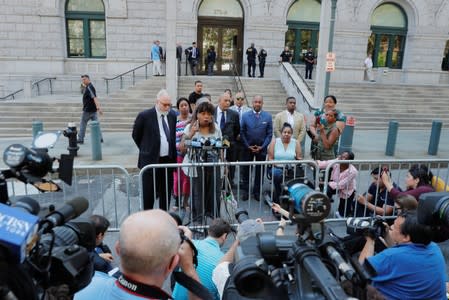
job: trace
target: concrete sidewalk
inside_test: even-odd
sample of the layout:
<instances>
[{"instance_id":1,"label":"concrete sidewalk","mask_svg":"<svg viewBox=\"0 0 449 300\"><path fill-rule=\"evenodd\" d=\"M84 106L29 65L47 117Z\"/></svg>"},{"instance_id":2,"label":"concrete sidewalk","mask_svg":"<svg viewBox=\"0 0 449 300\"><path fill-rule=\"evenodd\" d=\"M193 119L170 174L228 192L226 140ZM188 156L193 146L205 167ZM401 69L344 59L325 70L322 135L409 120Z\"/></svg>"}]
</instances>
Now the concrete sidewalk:
<instances>
[{"instance_id":1,"label":"concrete sidewalk","mask_svg":"<svg viewBox=\"0 0 449 300\"><path fill-rule=\"evenodd\" d=\"M436 156L427 155L430 135L430 130L399 130L395 152L395 156L385 156L385 152L387 136L387 130L369 130L357 131L357 128L354 133L353 144L353 150L356 159L370 160L371 159L445 159L449 158L449 129L443 129L441 134L438 152ZM83 145L79 145L78 155L75 159L75 165L90 165L94 164L99 165L119 165L131 170L131 172L137 172L137 166L138 150L131 137L131 132L125 132L113 133L107 132L103 133L105 142L102 145L102 160L98 161L92 161L92 152L89 132L88 132ZM21 137L19 138L0 138L0 153L3 153L7 146L17 143L30 147L32 141L32 137L26 138ZM61 135L54 148L49 151L51 156L59 157L60 154L67 153L68 139ZM310 157L307 149L310 149L310 139L307 138L306 145L306 158ZM0 168L6 168L2 158L0 164Z\"/></svg>"}]
</instances>

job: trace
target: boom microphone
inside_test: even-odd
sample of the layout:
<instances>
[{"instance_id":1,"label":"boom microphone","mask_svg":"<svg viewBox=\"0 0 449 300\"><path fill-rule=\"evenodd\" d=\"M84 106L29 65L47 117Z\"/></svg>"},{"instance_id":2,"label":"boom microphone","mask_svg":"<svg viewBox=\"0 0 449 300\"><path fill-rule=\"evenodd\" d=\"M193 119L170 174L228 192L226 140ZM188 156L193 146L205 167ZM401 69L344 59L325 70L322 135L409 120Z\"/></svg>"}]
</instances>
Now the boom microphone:
<instances>
[{"instance_id":1,"label":"boom microphone","mask_svg":"<svg viewBox=\"0 0 449 300\"><path fill-rule=\"evenodd\" d=\"M59 209L54 211L47 215L45 219L46 223L42 227L43 232L47 231L54 227L59 226L70 220L75 218L79 216L86 211L89 205L88 200L83 197L76 197L65 204Z\"/></svg>"}]
</instances>

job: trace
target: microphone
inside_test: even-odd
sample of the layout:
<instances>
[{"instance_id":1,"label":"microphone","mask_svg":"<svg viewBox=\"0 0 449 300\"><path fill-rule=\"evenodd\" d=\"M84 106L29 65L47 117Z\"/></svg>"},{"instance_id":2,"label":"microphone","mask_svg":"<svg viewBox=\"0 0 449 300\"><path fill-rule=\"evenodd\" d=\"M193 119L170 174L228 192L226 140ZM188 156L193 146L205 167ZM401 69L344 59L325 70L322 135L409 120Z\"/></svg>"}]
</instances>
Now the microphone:
<instances>
[{"instance_id":1,"label":"microphone","mask_svg":"<svg viewBox=\"0 0 449 300\"><path fill-rule=\"evenodd\" d=\"M89 204L87 199L83 197L76 197L65 204L59 209L55 210L45 217L45 223L42 227L41 231L45 232L53 228L61 225L68 221L77 217L87 210Z\"/></svg>"},{"instance_id":2,"label":"microphone","mask_svg":"<svg viewBox=\"0 0 449 300\"><path fill-rule=\"evenodd\" d=\"M35 241L34 237L38 229L39 217L26 212L27 209L11 207L0 203L0 246L1 246L7 249L11 260L15 263L22 263L28 255L27 250L32 248L31 246Z\"/></svg>"},{"instance_id":3,"label":"microphone","mask_svg":"<svg viewBox=\"0 0 449 300\"><path fill-rule=\"evenodd\" d=\"M38 202L34 199L26 196L21 198L15 203L12 206L22 211L36 216L39 214L40 210L40 206Z\"/></svg>"},{"instance_id":4,"label":"microphone","mask_svg":"<svg viewBox=\"0 0 449 300\"><path fill-rule=\"evenodd\" d=\"M202 146L201 142L197 140L199 139L196 138L194 138L192 139L190 144L192 148L201 148Z\"/></svg>"},{"instance_id":5,"label":"microphone","mask_svg":"<svg viewBox=\"0 0 449 300\"><path fill-rule=\"evenodd\" d=\"M222 147L224 148L228 148L230 147L230 143L229 138L227 135L224 135L222 139Z\"/></svg>"}]
</instances>

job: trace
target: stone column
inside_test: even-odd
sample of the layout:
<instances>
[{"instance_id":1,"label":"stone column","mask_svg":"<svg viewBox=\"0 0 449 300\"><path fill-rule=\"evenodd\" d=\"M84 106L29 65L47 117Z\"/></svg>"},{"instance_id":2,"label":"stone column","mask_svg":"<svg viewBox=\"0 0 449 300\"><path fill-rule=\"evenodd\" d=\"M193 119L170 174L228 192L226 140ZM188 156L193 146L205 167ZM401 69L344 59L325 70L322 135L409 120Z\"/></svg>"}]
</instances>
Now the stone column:
<instances>
[{"instance_id":1,"label":"stone column","mask_svg":"<svg viewBox=\"0 0 449 300\"><path fill-rule=\"evenodd\" d=\"M178 79L177 75L176 54L176 24L177 0L167 0L166 3L166 77L165 75L166 83L166 88L170 95L173 101L175 102L178 96L177 93L177 89Z\"/></svg>"},{"instance_id":2,"label":"stone column","mask_svg":"<svg viewBox=\"0 0 449 300\"><path fill-rule=\"evenodd\" d=\"M321 2L320 28L319 35L319 48L317 58L316 76L314 96L314 106L321 106L324 97L324 93L326 72L326 55L328 50L329 34L330 27L331 7L331 0L325 0Z\"/></svg>"}]
</instances>

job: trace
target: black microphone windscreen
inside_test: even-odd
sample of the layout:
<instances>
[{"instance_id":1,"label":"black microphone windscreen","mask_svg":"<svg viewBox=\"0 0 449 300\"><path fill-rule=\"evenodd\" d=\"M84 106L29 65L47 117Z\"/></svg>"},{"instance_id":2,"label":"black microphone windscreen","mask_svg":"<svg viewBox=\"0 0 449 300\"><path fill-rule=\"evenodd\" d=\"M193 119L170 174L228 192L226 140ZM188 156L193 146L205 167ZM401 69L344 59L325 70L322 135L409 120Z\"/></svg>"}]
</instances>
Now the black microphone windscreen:
<instances>
[{"instance_id":1,"label":"black microphone windscreen","mask_svg":"<svg viewBox=\"0 0 449 300\"><path fill-rule=\"evenodd\" d=\"M88 209L89 205L89 203L87 199L83 197L77 197L67 202L66 204L70 205L73 209L76 216L78 216L80 215Z\"/></svg>"},{"instance_id":2,"label":"black microphone windscreen","mask_svg":"<svg viewBox=\"0 0 449 300\"><path fill-rule=\"evenodd\" d=\"M40 206L38 202L34 199L29 197L23 197L21 198L12 206L24 209L29 213L37 216L40 211Z\"/></svg>"}]
</instances>

